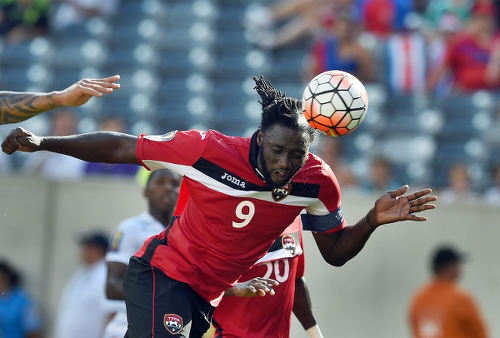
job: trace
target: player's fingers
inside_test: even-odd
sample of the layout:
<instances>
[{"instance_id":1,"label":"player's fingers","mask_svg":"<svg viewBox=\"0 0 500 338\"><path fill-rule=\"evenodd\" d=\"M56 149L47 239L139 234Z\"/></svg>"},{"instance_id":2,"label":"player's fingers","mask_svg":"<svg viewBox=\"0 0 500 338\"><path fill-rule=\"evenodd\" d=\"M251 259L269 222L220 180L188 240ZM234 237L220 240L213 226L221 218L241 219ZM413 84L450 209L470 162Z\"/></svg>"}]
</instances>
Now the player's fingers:
<instances>
[{"instance_id":1,"label":"player's fingers","mask_svg":"<svg viewBox=\"0 0 500 338\"><path fill-rule=\"evenodd\" d=\"M85 85L79 84L78 87L82 92L82 94L84 94L88 95L101 97L104 94L100 92L95 90L95 89L89 87Z\"/></svg>"},{"instance_id":2,"label":"player's fingers","mask_svg":"<svg viewBox=\"0 0 500 338\"><path fill-rule=\"evenodd\" d=\"M390 191L387 193L389 194L391 198L395 198L400 196L407 192L409 188L409 186L408 185L404 185L396 190Z\"/></svg>"},{"instance_id":3,"label":"player's fingers","mask_svg":"<svg viewBox=\"0 0 500 338\"><path fill-rule=\"evenodd\" d=\"M251 284L248 288L253 294L257 293L257 289L253 286Z\"/></svg>"},{"instance_id":4,"label":"player's fingers","mask_svg":"<svg viewBox=\"0 0 500 338\"><path fill-rule=\"evenodd\" d=\"M426 197L418 198L414 200L410 200L410 206L416 206L428 203L429 202L436 201L437 199L437 197L435 196L428 196Z\"/></svg>"},{"instance_id":5,"label":"player's fingers","mask_svg":"<svg viewBox=\"0 0 500 338\"><path fill-rule=\"evenodd\" d=\"M279 282L273 279L265 278L258 278L259 280L268 284L271 286L275 286L279 285Z\"/></svg>"},{"instance_id":6,"label":"player's fingers","mask_svg":"<svg viewBox=\"0 0 500 338\"><path fill-rule=\"evenodd\" d=\"M2 143L2 151L7 154L9 155L16 151L20 146L19 142L17 140L14 136L8 136Z\"/></svg>"},{"instance_id":7,"label":"player's fingers","mask_svg":"<svg viewBox=\"0 0 500 338\"><path fill-rule=\"evenodd\" d=\"M120 79L120 75L117 74L117 75L112 76L104 78L94 79L93 80L103 81L108 82L115 82L119 80Z\"/></svg>"},{"instance_id":8,"label":"player's fingers","mask_svg":"<svg viewBox=\"0 0 500 338\"><path fill-rule=\"evenodd\" d=\"M114 90L113 88L101 86L97 84L88 81L83 83L83 84L86 88L90 88L98 92L105 93L110 93Z\"/></svg>"},{"instance_id":9,"label":"player's fingers","mask_svg":"<svg viewBox=\"0 0 500 338\"><path fill-rule=\"evenodd\" d=\"M260 290L267 292L265 293L270 292L271 288L269 287L267 283L263 282L259 282L254 285Z\"/></svg>"},{"instance_id":10,"label":"player's fingers","mask_svg":"<svg viewBox=\"0 0 500 338\"><path fill-rule=\"evenodd\" d=\"M422 211L431 209L435 209L437 207L433 204L424 204L426 205L422 205L410 207L409 212L409 213L413 213Z\"/></svg>"},{"instance_id":11,"label":"player's fingers","mask_svg":"<svg viewBox=\"0 0 500 338\"><path fill-rule=\"evenodd\" d=\"M409 214L406 219L408 220L417 221L427 221L427 218L426 217L418 216L413 214Z\"/></svg>"},{"instance_id":12,"label":"player's fingers","mask_svg":"<svg viewBox=\"0 0 500 338\"><path fill-rule=\"evenodd\" d=\"M412 201L413 200L417 199L432 192L432 189L428 188L421 190L407 196L408 200Z\"/></svg>"},{"instance_id":13,"label":"player's fingers","mask_svg":"<svg viewBox=\"0 0 500 338\"><path fill-rule=\"evenodd\" d=\"M120 84L118 83L109 82L98 80L88 80L88 83L96 85L102 87L116 89L120 88Z\"/></svg>"}]
</instances>

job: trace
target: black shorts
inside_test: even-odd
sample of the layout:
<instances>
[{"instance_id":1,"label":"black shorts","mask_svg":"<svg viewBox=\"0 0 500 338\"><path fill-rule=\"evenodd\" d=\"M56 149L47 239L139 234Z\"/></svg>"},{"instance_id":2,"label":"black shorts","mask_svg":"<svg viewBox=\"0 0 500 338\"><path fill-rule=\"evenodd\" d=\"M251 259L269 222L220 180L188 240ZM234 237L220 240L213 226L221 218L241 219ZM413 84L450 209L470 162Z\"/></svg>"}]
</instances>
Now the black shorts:
<instances>
[{"instance_id":1,"label":"black shorts","mask_svg":"<svg viewBox=\"0 0 500 338\"><path fill-rule=\"evenodd\" d=\"M167 276L160 270L150 265L148 261L142 258L132 257L128 266L124 280L124 292L127 310L128 326L126 337L131 338L162 337L186 337L200 338L209 328L213 313L215 309L195 292L186 284L173 279Z\"/></svg>"}]
</instances>

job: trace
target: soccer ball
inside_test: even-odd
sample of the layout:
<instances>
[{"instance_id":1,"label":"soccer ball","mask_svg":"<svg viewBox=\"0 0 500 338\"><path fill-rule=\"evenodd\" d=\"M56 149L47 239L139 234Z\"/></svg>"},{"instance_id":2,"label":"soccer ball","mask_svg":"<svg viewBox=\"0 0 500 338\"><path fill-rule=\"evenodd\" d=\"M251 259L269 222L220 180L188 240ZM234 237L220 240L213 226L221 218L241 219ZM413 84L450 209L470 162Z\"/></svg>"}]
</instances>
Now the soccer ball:
<instances>
[{"instance_id":1,"label":"soccer ball","mask_svg":"<svg viewBox=\"0 0 500 338\"><path fill-rule=\"evenodd\" d=\"M357 128L365 118L368 105L368 98L366 90L362 83L353 75L346 72L335 70L321 73L311 80L304 90L302 100L303 114L312 127L321 131L329 136L337 137L348 134Z\"/></svg>"}]
</instances>

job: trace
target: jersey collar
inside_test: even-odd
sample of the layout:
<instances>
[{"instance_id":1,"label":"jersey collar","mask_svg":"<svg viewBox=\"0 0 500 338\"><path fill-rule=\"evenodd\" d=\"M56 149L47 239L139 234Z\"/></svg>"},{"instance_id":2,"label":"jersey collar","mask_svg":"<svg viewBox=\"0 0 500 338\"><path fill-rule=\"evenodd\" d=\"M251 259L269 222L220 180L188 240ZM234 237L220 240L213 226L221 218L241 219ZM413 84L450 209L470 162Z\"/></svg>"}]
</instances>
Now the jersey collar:
<instances>
[{"instance_id":1,"label":"jersey collar","mask_svg":"<svg viewBox=\"0 0 500 338\"><path fill-rule=\"evenodd\" d=\"M259 131L258 129L252 136L251 139L250 143L249 160L250 164L251 164L254 171L258 177L265 181L265 179L263 175L259 170L257 164L257 160L260 149L260 148L257 144L257 135Z\"/></svg>"}]
</instances>

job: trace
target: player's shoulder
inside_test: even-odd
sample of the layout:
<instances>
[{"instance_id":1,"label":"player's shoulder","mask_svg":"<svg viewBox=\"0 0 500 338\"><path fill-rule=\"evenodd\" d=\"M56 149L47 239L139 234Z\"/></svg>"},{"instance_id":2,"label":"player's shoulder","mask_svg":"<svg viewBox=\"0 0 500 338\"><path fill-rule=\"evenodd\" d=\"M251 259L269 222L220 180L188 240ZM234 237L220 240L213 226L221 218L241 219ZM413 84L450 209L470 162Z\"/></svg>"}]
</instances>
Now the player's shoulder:
<instances>
[{"instance_id":1,"label":"player's shoulder","mask_svg":"<svg viewBox=\"0 0 500 338\"><path fill-rule=\"evenodd\" d=\"M329 182L333 182L337 183L337 180L330 166L326 163L319 157L313 153L309 153L305 163L301 170L297 173L296 177L300 179L304 179L311 183L320 184L326 184Z\"/></svg>"},{"instance_id":2,"label":"player's shoulder","mask_svg":"<svg viewBox=\"0 0 500 338\"><path fill-rule=\"evenodd\" d=\"M142 213L128 218L122 221L118 226L118 230L123 231L132 231L136 229L139 229L145 225L151 223L151 217L146 213Z\"/></svg>"},{"instance_id":3,"label":"player's shoulder","mask_svg":"<svg viewBox=\"0 0 500 338\"><path fill-rule=\"evenodd\" d=\"M250 142L250 138L248 137L234 136L230 136L222 133L222 132L215 130L211 129L206 131L207 137L208 138L212 141L218 142L220 144L225 144L235 146L248 146Z\"/></svg>"}]
</instances>

